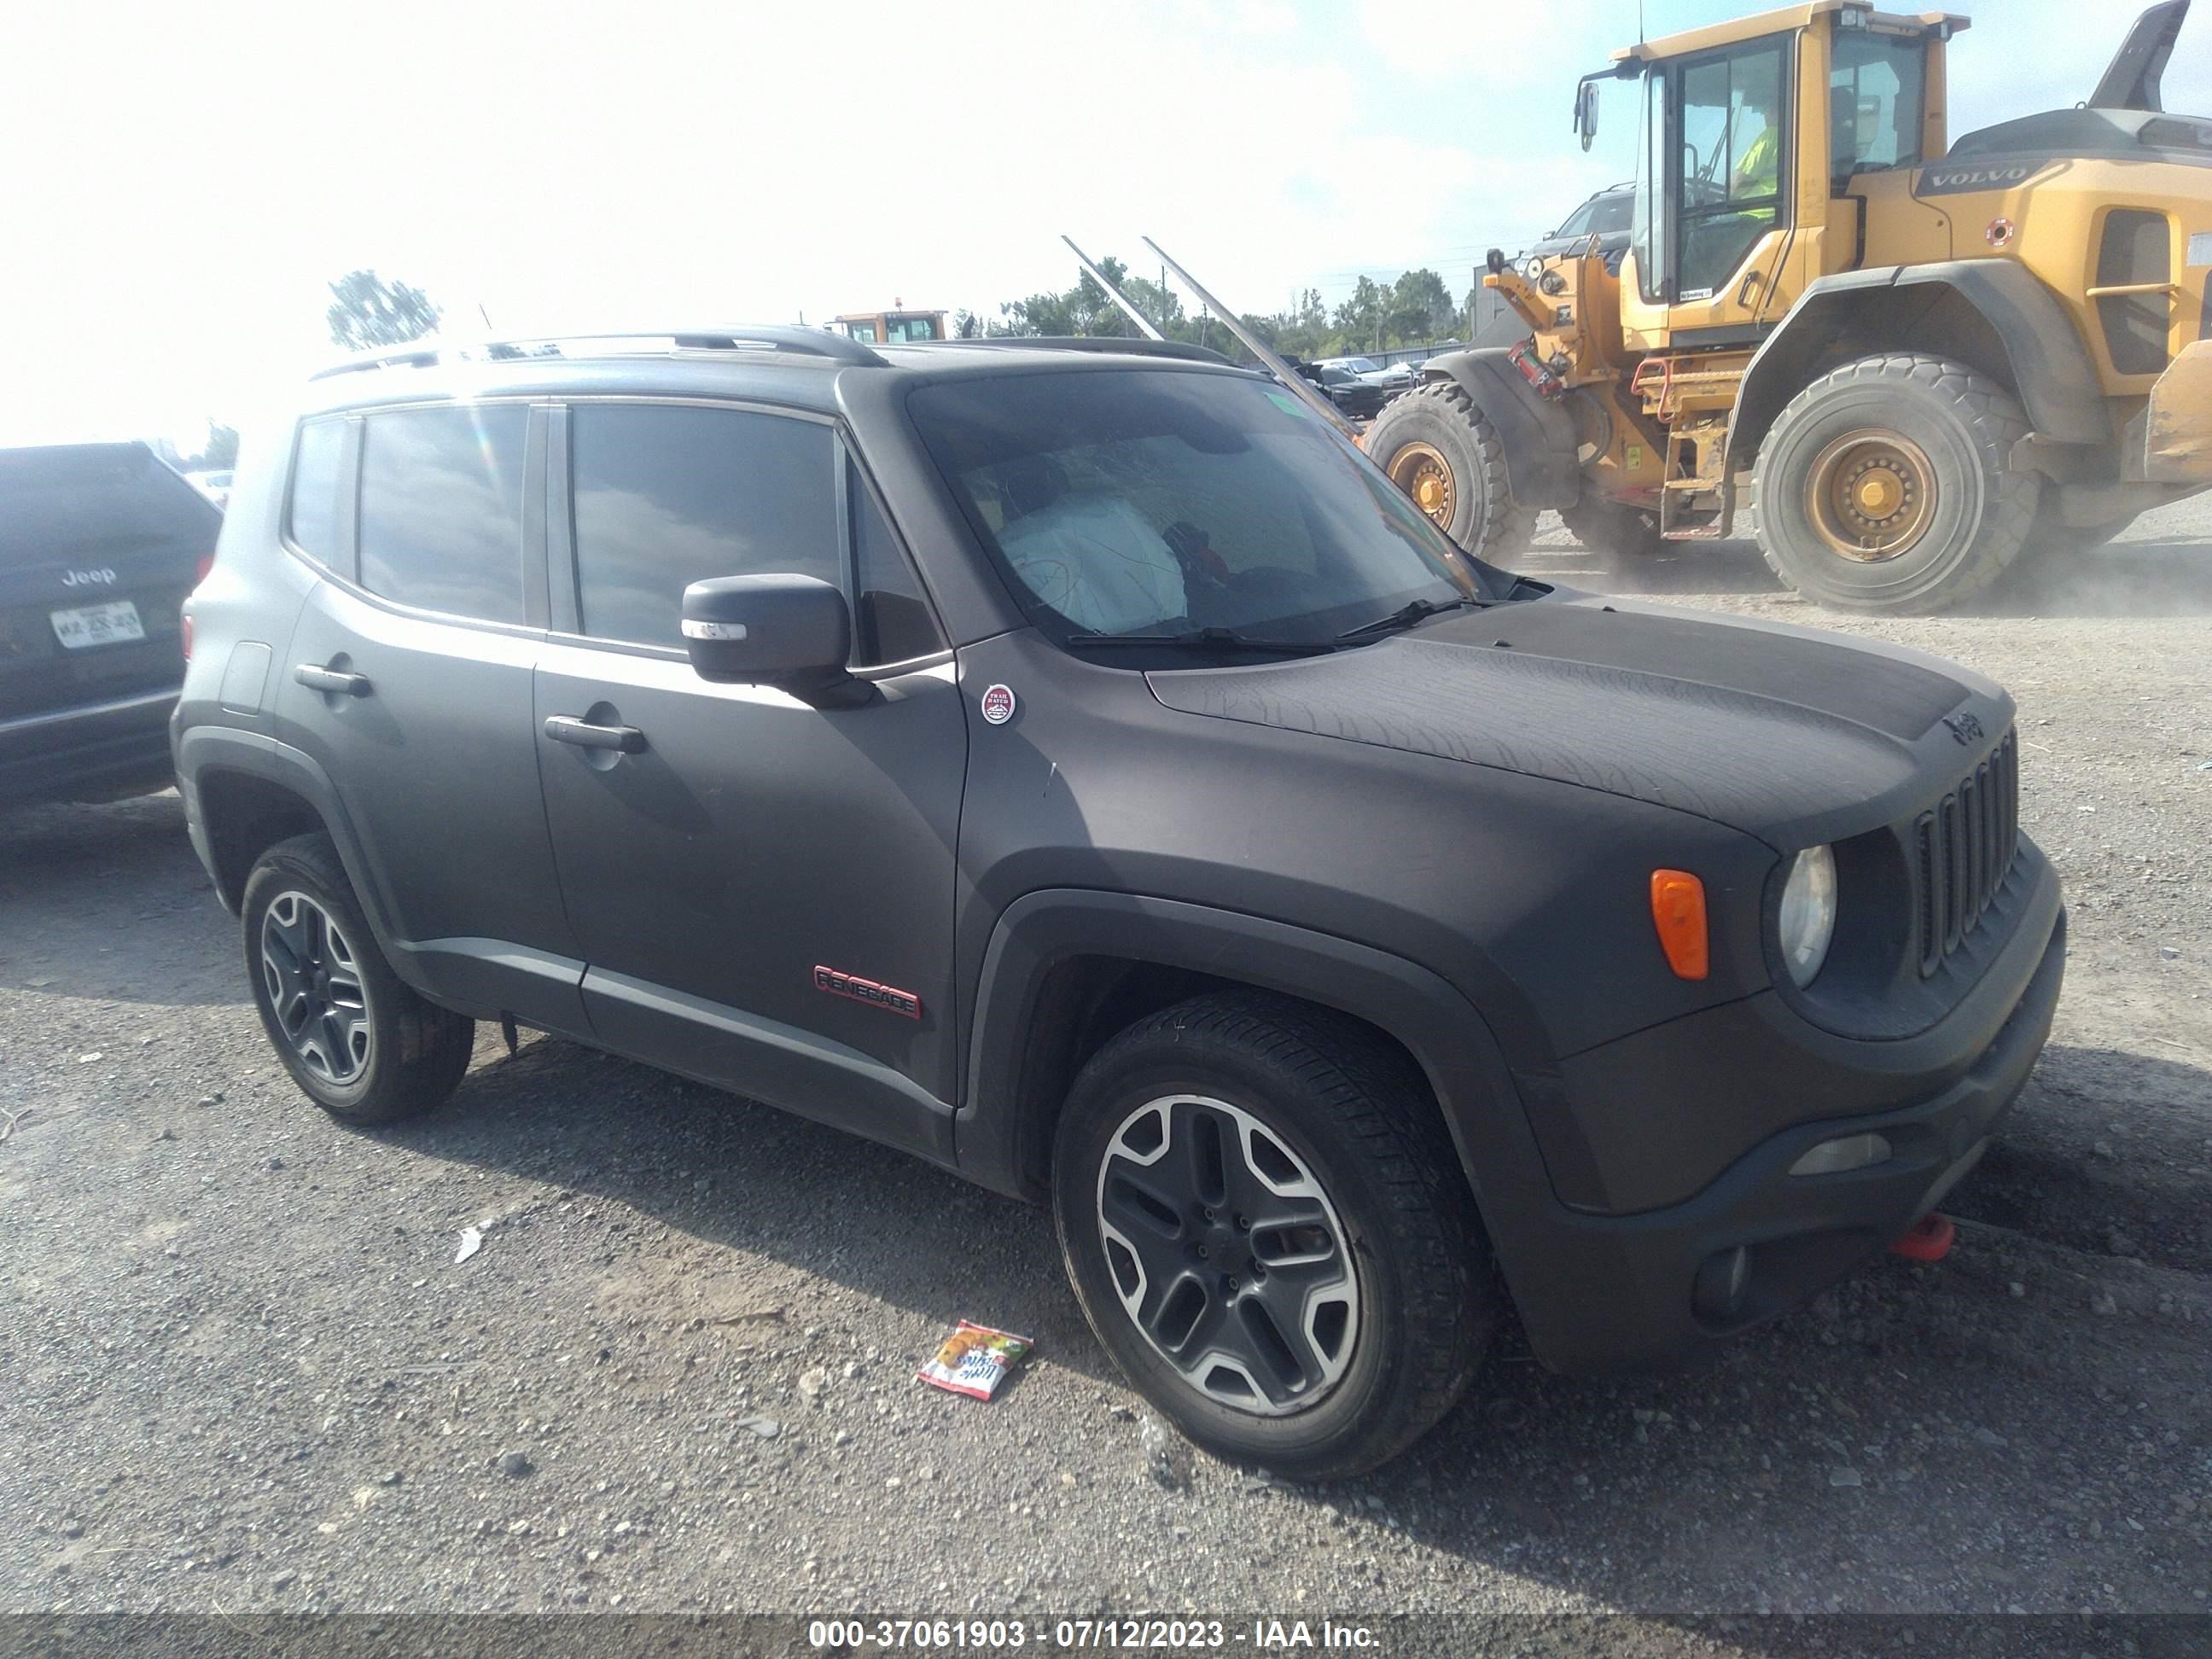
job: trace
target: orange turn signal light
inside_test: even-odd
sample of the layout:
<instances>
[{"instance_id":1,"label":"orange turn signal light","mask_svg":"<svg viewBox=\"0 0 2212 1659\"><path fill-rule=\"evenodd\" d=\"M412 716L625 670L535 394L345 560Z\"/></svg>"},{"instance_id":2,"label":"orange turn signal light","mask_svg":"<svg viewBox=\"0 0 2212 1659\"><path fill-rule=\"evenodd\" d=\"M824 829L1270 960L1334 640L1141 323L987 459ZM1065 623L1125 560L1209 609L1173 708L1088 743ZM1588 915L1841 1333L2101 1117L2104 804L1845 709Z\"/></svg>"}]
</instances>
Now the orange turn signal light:
<instances>
[{"instance_id":1,"label":"orange turn signal light","mask_svg":"<svg viewBox=\"0 0 2212 1659\"><path fill-rule=\"evenodd\" d=\"M1704 885L1698 875L1681 870L1663 868L1653 871L1650 884L1650 900L1655 928L1670 967L1676 975L1686 981L1703 981L1708 976L1710 957L1707 912Z\"/></svg>"}]
</instances>

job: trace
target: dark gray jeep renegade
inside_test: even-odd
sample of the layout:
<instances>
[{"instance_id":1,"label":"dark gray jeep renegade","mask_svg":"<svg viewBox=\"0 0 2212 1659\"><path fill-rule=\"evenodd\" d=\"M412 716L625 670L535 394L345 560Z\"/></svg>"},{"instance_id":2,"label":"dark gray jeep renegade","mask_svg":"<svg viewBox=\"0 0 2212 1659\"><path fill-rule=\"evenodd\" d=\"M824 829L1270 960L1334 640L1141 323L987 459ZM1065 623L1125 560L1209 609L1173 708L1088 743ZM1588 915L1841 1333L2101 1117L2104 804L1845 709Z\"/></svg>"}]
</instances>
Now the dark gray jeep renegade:
<instances>
[{"instance_id":1,"label":"dark gray jeep renegade","mask_svg":"<svg viewBox=\"0 0 2212 1659\"><path fill-rule=\"evenodd\" d=\"M815 332L769 329L395 350L321 375L295 425L248 451L211 574L190 601L196 641L173 738L194 843L242 924L245 963L273 1044L304 1092L339 1119L376 1122L434 1106L465 1073L475 1019L505 1017L852 1129L1055 1211L1068 1273L1099 1338L1154 1404L1206 1446L1304 1477L1357 1472L1403 1449L1451 1407L1511 1302L1539 1358L1563 1370L1677 1358L1794 1304L1904 1236L1978 1158L2045 1042L2062 975L2065 924L2053 870L2019 830L2012 702L1979 676L1910 652L1549 588L1463 557L1358 453L1276 383L1188 352L951 343L875 349Z\"/></svg>"}]
</instances>

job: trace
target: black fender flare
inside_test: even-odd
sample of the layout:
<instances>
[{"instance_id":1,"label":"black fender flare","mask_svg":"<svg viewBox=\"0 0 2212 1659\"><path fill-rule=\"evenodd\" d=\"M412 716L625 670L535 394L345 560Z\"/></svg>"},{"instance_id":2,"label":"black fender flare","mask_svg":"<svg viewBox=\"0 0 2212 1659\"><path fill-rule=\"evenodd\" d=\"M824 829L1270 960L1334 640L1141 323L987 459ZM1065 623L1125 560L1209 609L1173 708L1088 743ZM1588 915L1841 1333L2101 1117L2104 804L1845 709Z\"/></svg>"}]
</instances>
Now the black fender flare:
<instances>
[{"instance_id":1,"label":"black fender flare","mask_svg":"<svg viewBox=\"0 0 2212 1659\"><path fill-rule=\"evenodd\" d=\"M1392 1035L1420 1065L1438 1102L1496 1255L1527 1323L1571 1319L1571 1309L1547 1282L1546 1242L1564 1218L1513 1072L1488 1020L1451 982L1415 963L1370 946L1280 921L1180 901L1084 889L1036 890L1006 907L984 951L970 1022L966 1086L954 1121L955 1164L964 1176L1012 1196L1039 1196L1024 1176L1038 1133L1050 1133L1044 1103L1022 1098L1023 1063L1041 987L1054 963L1074 956L1111 956L1231 978L1352 1014Z\"/></svg>"},{"instance_id":2,"label":"black fender flare","mask_svg":"<svg viewBox=\"0 0 2212 1659\"><path fill-rule=\"evenodd\" d=\"M1515 505L1528 508L1565 508L1580 500L1582 483L1576 422L1563 403L1542 397L1511 362L1511 347L1492 347L1448 353L1427 360L1421 368L1424 380L1450 379L1465 390L1497 432L1503 449L1508 486Z\"/></svg>"},{"instance_id":3,"label":"black fender flare","mask_svg":"<svg viewBox=\"0 0 2212 1659\"><path fill-rule=\"evenodd\" d=\"M380 948L396 937L358 835L329 775L311 756L264 734L234 727L197 726L181 732L175 746L179 783L185 799L196 849L215 874L207 844L203 785L210 775L228 773L246 775L285 790L306 803L322 819ZM398 972L402 970L397 955L386 951Z\"/></svg>"},{"instance_id":4,"label":"black fender flare","mask_svg":"<svg viewBox=\"0 0 2212 1659\"><path fill-rule=\"evenodd\" d=\"M1850 271L1815 278L1757 349L1744 374L1729 436L1729 474L1748 463L1774 420L1804 385L1809 366L1855 316L1888 301L1907 308L1913 322L1949 291L1984 321L2002 363L1970 363L1985 372L2003 371L2016 391L2036 433L2064 444L2102 446L2111 443L2101 384L2077 329L2057 295L2025 267L2008 258L1945 261Z\"/></svg>"}]
</instances>

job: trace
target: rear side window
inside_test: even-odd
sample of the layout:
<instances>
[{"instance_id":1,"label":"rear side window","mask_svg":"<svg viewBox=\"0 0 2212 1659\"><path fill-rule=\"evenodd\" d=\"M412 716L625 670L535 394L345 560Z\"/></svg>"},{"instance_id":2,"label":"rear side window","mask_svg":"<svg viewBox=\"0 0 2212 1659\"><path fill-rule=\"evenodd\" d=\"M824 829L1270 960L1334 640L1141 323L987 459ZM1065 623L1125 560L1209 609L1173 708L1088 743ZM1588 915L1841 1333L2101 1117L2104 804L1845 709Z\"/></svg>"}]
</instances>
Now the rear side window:
<instances>
[{"instance_id":1,"label":"rear side window","mask_svg":"<svg viewBox=\"0 0 2212 1659\"><path fill-rule=\"evenodd\" d=\"M406 605L478 620L515 623L524 620L521 490L528 412L520 403L386 411L368 417L362 459L358 535L361 583L369 591Z\"/></svg>"},{"instance_id":2,"label":"rear side window","mask_svg":"<svg viewBox=\"0 0 2212 1659\"><path fill-rule=\"evenodd\" d=\"M334 568L340 563L339 530L340 483L346 428L343 419L307 422L300 429L290 489L289 516L289 538L303 551Z\"/></svg>"},{"instance_id":3,"label":"rear side window","mask_svg":"<svg viewBox=\"0 0 2212 1659\"><path fill-rule=\"evenodd\" d=\"M597 638L680 647L680 596L691 581L740 574L801 574L841 585L830 428L819 423L744 410L641 404L578 404L570 412L569 433L579 604L582 632Z\"/></svg>"},{"instance_id":4,"label":"rear side window","mask_svg":"<svg viewBox=\"0 0 2212 1659\"><path fill-rule=\"evenodd\" d=\"M902 551L873 495L854 468L851 472L851 496L856 570L857 661L862 665L897 663L933 653L944 648L941 636L915 573Z\"/></svg>"}]
</instances>

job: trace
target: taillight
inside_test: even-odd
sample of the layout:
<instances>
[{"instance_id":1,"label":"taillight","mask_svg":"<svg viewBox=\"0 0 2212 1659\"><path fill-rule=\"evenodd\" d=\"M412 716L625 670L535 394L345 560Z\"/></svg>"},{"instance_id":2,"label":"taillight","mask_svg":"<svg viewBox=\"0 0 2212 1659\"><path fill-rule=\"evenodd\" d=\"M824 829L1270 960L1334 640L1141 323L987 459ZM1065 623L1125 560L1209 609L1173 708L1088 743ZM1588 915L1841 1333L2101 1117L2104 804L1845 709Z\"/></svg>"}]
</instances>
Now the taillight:
<instances>
[{"instance_id":1,"label":"taillight","mask_svg":"<svg viewBox=\"0 0 2212 1659\"><path fill-rule=\"evenodd\" d=\"M192 617L188 609L180 613L180 642L184 660L190 661L193 642L194 625Z\"/></svg>"},{"instance_id":2,"label":"taillight","mask_svg":"<svg viewBox=\"0 0 2212 1659\"><path fill-rule=\"evenodd\" d=\"M215 562L215 555L210 553L199 557L196 566L195 586L204 581L213 568Z\"/></svg>"}]
</instances>

